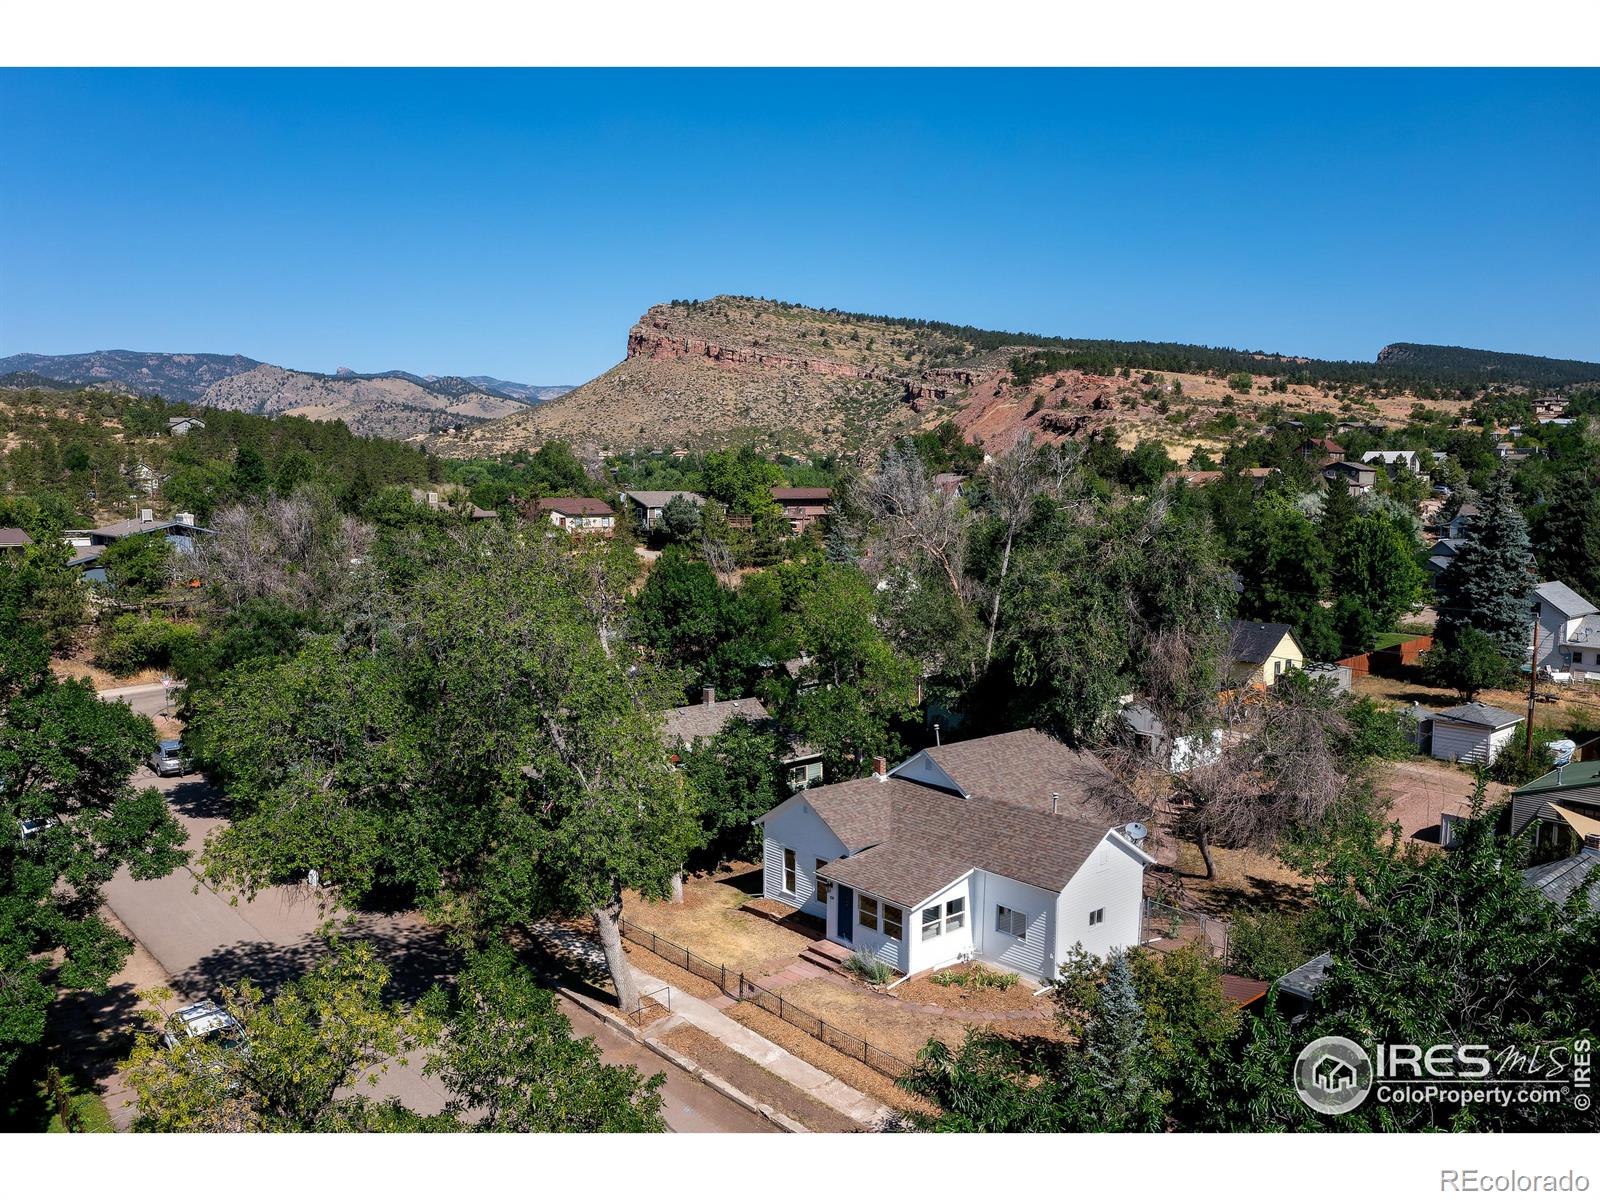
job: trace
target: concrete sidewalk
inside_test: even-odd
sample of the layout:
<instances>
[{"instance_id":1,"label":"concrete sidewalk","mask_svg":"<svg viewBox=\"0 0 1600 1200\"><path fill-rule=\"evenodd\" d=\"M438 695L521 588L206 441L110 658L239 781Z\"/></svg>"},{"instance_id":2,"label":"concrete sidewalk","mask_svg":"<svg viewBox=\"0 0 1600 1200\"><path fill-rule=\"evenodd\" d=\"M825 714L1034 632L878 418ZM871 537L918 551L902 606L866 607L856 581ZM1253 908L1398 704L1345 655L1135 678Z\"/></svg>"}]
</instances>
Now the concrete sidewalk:
<instances>
[{"instance_id":1,"label":"concrete sidewalk","mask_svg":"<svg viewBox=\"0 0 1600 1200\"><path fill-rule=\"evenodd\" d=\"M893 1115L892 1110L807 1062L722 1012L715 1003L701 999L631 966L640 995L666 990L671 1012L780 1079L868 1129L876 1128L884 1119ZM588 963L599 977L609 971L600 947L593 939L556 922L537 922L528 927L533 935L562 947L566 952Z\"/></svg>"},{"instance_id":2,"label":"concrete sidewalk","mask_svg":"<svg viewBox=\"0 0 1600 1200\"><path fill-rule=\"evenodd\" d=\"M793 1054L720 1011L710 1003L633 967L635 981L642 994L663 989L668 990L671 1012L796 1088L868 1129L876 1128L892 1114L892 1110Z\"/></svg>"}]
</instances>

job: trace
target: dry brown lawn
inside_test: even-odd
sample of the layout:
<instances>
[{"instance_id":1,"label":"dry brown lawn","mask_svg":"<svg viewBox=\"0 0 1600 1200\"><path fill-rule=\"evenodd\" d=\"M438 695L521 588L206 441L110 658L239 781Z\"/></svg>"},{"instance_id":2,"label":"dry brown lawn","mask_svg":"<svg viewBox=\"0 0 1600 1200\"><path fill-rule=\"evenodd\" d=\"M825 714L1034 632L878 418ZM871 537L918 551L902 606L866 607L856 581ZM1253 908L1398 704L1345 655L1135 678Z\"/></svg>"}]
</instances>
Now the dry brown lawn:
<instances>
[{"instance_id":1,"label":"dry brown lawn","mask_svg":"<svg viewBox=\"0 0 1600 1200\"><path fill-rule=\"evenodd\" d=\"M624 914L629 922L669 940L703 958L752 975L761 975L780 968L797 957L811 939L739 908L751 897L731 883L709 879L690 879L685 885L683 902L677 903L644 900L632 893L625 895Z\"/></svg>"},{"instance_id":2,"label":"dry brown lawn","mask_svg":"<svg viewBox=\"0 0 1600 1200\"><path fill-rule=\"evenodd\" d=\"M937 1038L953 1045L960 1044L971 1025L957 1018L911 1011L890 1002L883 994L833 978L804 980L782 988L779 993L786 1002L791 1002L850 1036L857 1037L909 1063L930 1038Z\"/></svg>"},{"instance_id":3,"label":"dry brown lawn","mask_svg":"<svg viewBox=\"0 0 1600 1200\"><path fill-rule=\"evenodd\" d=\"M859 1132L861 1127L837 1110L801 1090L693 1026L683 1024L663 1036L662 1042L733 1085L755 1100L785 1113L814 1132Z\"/></svg>"},{"instance_id":4,"label":"dry brown lawn","mask_svg":"<svg viewBox=\"0 0 1600 1200\"><path fill-rule=\"evenodd\" d=\"M1555 702L1536 704L1535 729L1600 728L1600 688L1586 683L1553 684L1541 682L1537 690L1540 695L1553 694L1560 698ZM1396 705L1416 703L1434 711L1455 706L1464 701L1456 692L1414 681L1396 679L1374 674L1355 678L1352 689L1358 694ZM1479 702L1495 706L1517 714L1525 713L1528 699L1526 690L1487 689L1475 697Z\"/></svg>"},{"instance_id":5,"label":"dry brown lawn","mask_svg":"<svg viewBox=\"0 0 1600 1200\"><path fill-rule=\"evenodd\" d=\"M1194 842L1176 841L1176 872L1151 877L1157 887L1150 892L1163 901L1202 915L1225 917L1239 908L1268 907L1302 907L1311 901L1311 881L1271 855L1248 849L1212 848L1217 873L1213 879L1204 878L1205 865Z\"/></svg>"}]
</instances>

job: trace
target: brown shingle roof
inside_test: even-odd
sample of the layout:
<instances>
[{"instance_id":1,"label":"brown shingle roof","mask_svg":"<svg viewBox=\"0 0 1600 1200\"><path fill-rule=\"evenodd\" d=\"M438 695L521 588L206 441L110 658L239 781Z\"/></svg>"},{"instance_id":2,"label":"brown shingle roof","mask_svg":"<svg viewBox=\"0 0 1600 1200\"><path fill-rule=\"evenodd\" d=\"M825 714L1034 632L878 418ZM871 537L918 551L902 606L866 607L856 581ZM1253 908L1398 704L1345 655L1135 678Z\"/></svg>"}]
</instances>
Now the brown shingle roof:
<instances>
[{"instance_id":1,"label":"brown shingle roof","mask_svg":"<svg viewBox=\"0 0 1600 1200\"><path fill-rule=\"evenodd\" d=\"M720 733L731 720L741 717L754 721L767 721L769 714L759 699L750 697L697 704L671 709L664 714L664 733L669 742L679 740L691 745L698 738L708 738Z\"/></svg>"},{"instance_id":2,"label":"brown shingle roof","mask_svg":"<svg viewBox=\"0 0 1600 1200\"><path fill-rule=\"evenodd\" d=\"M1071 749L1039 730L1029 729L928 748L924 753L969 795L981 795L1015 805L1048 811L1052 806L1052 794L1059 795L1060 810L1085 814L1096 809L1100 791L1112 782L1108 771L1093 757Z\"/></svg>"},{"instance_id":3,"label":"brown shingle roof","mask_svg":"<svg viewBox=\"0 0 1600 1200\"><path fill-rule=\"evenodd\" d=\"M831 489L824 487L785 487L775 486L770 489L772 497L777 501L803 502L807 501L816 502L831 500Z\"/></svg>"},{"instance_id":4,"label":"brown shingle roof","mask_svg":"<svg viewBox=\"0 0 1600 1200\"><path fill-rule=\"evenodd\" d=\"M824 876L836 882L883 898L909 908L930 897L969 871L971 864L938 848L907 842L895 841L874 846L856 855L836 860L820 869Z\"/></svg>"},{"instance_id":5,"label":"brown shingle roof","mask_svg":"<svg viewBox=\"0 0 1600 1200\"><path fill-rule=\"evenodd\" d=\"M555 497L539 499L536 506L539 512L553 511L570 516L601 516L614 515L614 510L605 501L588 497Z\"/></svg>"},{"instance_id":6,"label":"brown shingle roof","mask_svg":"<svg viewBox=\"0 0 1600 1200\"><path fill-rule=\"evenodd\" d=\"M9 548L19 548L34 544L32 539L23 529L11 527L0 528L0 547Z\"/></svg>"}]
</instances>

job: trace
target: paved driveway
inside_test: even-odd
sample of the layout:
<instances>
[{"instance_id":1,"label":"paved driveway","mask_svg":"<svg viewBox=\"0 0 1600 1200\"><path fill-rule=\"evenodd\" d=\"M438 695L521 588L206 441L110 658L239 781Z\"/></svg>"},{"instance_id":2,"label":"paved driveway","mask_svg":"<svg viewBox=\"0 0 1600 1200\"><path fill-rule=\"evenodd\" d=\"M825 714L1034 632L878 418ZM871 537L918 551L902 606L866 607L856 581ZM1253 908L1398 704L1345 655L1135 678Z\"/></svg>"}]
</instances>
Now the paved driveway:
<instances>
[{"instance_id":1,"label":"paved driveway","mask_svg":"<svg viewBox=\"0 0 1600 1200\"><path fill-rule=\"evenodd\" d=\"M124 870L105 888L108 905L167 973L180 996L191 1000L215 995L222 986L248 978L269 989L301 973L322 950L317 931L328 919L349 917L326 907L327 895L304 887L277 887L236 903L210 889L188 870L182 869L161 880L135 881ZM772 1132L772 1126L578 1007L561 1002L578 1035L594 1037L606 1062L633 1064L647 1074L666 1072L664 1119L674 1131ZM453 972L456 957L432 929L410 914L359 914L351 933L372 943L393 969L396 995L412 1000ZM225 800L198 776L160 780L143 768L134 780L136 787L155 786L167 795L176 816L189 832L189 847L198 851L207 832L224 819ZM417 1066L392 1065L372 1093L396 1097L415 1110L431 1114L442 1109L448 1095L436 1079L424 1077Z\"/></svg>"}]
</instances>

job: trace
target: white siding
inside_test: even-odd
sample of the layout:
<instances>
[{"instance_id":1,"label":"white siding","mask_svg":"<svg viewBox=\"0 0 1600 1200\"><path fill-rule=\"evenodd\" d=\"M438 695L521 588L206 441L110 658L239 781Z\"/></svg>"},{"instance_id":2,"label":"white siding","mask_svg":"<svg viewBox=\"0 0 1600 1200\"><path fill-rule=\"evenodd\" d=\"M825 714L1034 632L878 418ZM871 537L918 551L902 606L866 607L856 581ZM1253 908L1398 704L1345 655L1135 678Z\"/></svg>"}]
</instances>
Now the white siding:
<instances>
[{"instance_id":1,"label":"white siding","mask_svg":"<svg viewBox=\"0 0 1600 1200\"><path fill-rule=\"evenodd\" d=\"M902 973L907 973L907 939L912 936L912 910L893 905L902 909L902 938L892 939L884 935L882 913L886 900L858 890L854 894L858 908L854 922L852 948L864 957L874 958ZM878 901L878 929L863 929L859 915L859 899L864 895ZM836 921L830 924L830 934L836 933ZM830 902L830 909L837 907Z\"/></svg>"},{"instance_id":2,"label":"white siding","mask_svg":"<svg viewBox=\"0 0 1600 1200\"><path fill-rule=\"evenodd\" d=\"M817 900L815 889L815 860L831 861L844 854L846 848L803 799L796 797L789 803L774 810L763 823L763 893L765 897L795 906L812 915L822 917L826 915L823 904ZM793 893L784 890L783 849L794 849L796 861L796 889Z\"/></svg>"},{"instance_id":3,"label":"white siding","mask_svg":"<svg viewBox=\"0 0 1600 1200\"><path fill-rule=\"evenodd\" d=\"M974 947L974 901L972 884L975 874L962 879L908 913L906 934L909 952L909 974L955 963L964 954L970 954ZM953 898L964 898L966 902L966 919L963 927L953 932L944 932L943 913L945 904ZM938 905L941 913L941 932L937 937L924 941L922 935L922 909Z\"/></svg>"},{"instance_id":4,"label":"white siding","mask_svg":"<svg viewBox=\"0 0 1600 1200\"><path fill-rule=\"evenodd\" d=\"M1055 959L1051 971L1078 942L1087 951L1102 958L1117 949L1137 945L1140 937L1144 866L1138 855L1117 839L1106 837L1061 892L1057 906ZM1104 921L1093 926L1089 924L1090 913L1104 909Z\"/></svg>"},{"instance_id":5,"label":"white siding","mask_svg":"<svg viewBox=\"0 0 1600 1200\"><path fill-rule=\"evenodd\" d=\"M978 906L974 918L979 957L1042 980L1053 971L1054 935L1053 928L1057 895L996 874L981 871L981 885L976 889ZM1024 939L1015 938L996 929L997 906L1003 906L1025 915L1026 934Z\"/></svg>"},{"instance_id":6,"label":"white siding","mask_svg":"<svg viewBox=\"0 0 1600 1200\"><path fill-rule=\"evenodd\" d=\"M951 777L935 764L925 751L919 753L900 766L895 768L890 772L894 777L918 782L958 794L962 794L962 790Z\"/></svg>"},{"instance_id":7,"label":"white siding","mask_svg":"<svg viewBox=\"0 0 1600 1200\"><path fill-rule=\"evenodd\" d=\"M1491 764L1516 733L1517 726L1509 726L1492 732L1484 727L1457 723L1436 717L1433 723L1432 756L1447 761L1487 765Z\"/></svg>"}]
</instances>

